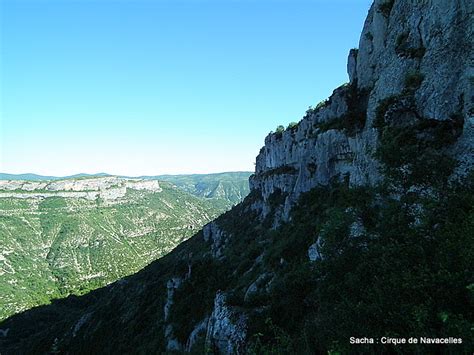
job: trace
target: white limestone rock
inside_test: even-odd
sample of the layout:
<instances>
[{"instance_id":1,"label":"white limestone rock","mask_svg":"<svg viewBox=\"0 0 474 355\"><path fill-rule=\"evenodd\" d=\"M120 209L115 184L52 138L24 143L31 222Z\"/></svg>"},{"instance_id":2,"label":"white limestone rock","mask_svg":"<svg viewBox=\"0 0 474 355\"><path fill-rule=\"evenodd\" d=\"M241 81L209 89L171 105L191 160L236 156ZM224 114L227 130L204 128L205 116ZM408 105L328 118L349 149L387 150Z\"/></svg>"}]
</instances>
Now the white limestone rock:
<instances>
[{"instance_id":1,"label":"white limestone rock","mask_svg":"<svg viewBox=\"0 0 474 355\"><path fill-rule=\"evenodd\" d=\"M213 311L209 319L206 338L206 348L215 349L221 354L243 354L245 349L245 341L247 333L247 317L243 314L238 312L227 305L226 302L225 294L221 292L218 292L215 298Z\"/></svg>"},{"instance_id":2,"label":"white limestone rock","mask_svg":"<svg viewBox=\"0 0 474 355\"><path fill-rule=\"evenodd\" d=\"M320 251L322 242L322 238L318 238L317 242L313 243L308 249L308 257L310 262L314 262L318 260L323 259L323 257Z\"/></svg>"},{"instance_id":3,"label":"white limestone rock","mask_svg":"<svg viewBox=\"0 0 474 355\"><path fill-rule=\"evenodd\" d=\"M392 95L400 94L404 89L407 76L414 73L422 74L424 79L414 95L414 103L418 116L429 119L446 120L455 115L462 115L464 119L464 128L461 136L451 149L451 153L460 163L455 174L466 175L474 166L474 109L473 100L474 71L473 30L472 22L474 3L468 0L447 1L443 0L395 0L391 11L382 12L380 6L389 0L376 0L369 11L360 40L358 50L351 50L348 59L348 71L350 83L368 94L367 117L364 129L351 136L342 130L319 131L316 125L329 120L351 114L348 104L348 86L336 89L325 105L302 119L296 128L268 135L264 145L256 159L256 170L250 181L251 190L260 192L262 201L254 203L253 208L265 217L271 210L267 199L276 191L282 191L286 196L278 219L287 220L292 207L300 195L318 185L326 185L335 177L347 176L351 186L376 184L381 178L379 163L374 157L378 142L378 132L372 126L377 108L382 100Z\"/></svg>"},{"instance_id":4,"label":"white limestone rock","mask_svg":"<svg viewBox=\"0 0 474 355\"><path fill-rule=\"evenodd\" d=\"M221 259L223 256L223 252L227 238L226 233L221 229L219 227L215 222L211 222L203 227L203 237L205 242L211 242L211 252L214 258Z\"/></svg>"},{"instance_id":5,"label":"white limestone rock","mask_svg":"<svg viewBox=\"0 0 474 355\"><path fill-rule=\"evenodd\" d=\"M193 347L199 339L206 336L209 319L208 317L207 317L197 324L189 336L186 345L185 349L186 353L191 351Z\"/></svg>"}]
</instances>

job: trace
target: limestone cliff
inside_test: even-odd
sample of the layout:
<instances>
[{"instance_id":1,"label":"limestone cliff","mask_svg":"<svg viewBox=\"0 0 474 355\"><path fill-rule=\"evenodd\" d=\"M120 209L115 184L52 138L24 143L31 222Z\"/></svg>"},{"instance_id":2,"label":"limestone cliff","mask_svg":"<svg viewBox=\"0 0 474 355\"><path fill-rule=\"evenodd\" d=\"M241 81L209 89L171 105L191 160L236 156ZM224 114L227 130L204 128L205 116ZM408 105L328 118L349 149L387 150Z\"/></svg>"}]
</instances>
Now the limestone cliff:
<instances>
[{"instance_id":1,"label":"limestone cliff","mask_svg":"<svg viewBox=\"0 0 474 355\"><path fill-rule=\"evenodd\" d=\"M359 48L350 51L348 61L349 83L335 89L330 98L309 111L297 125L268 135L256 161L255 173L250 179L251 193L244 201L211 223L168 255L121 283L116 283L76 301L70 300L9 319L0 326L5 335L0 340L7 354L29 350L74 352L147 353L170 351L213 353L468 353L474 344L472 296L474 291L472 261L474 253L474 181L472 173L474 162L473 51L472 47L474 2L466 0L376 0L370 9L361 36ZM354 346L348 342L350 337L381 339L389 335L402 338L421 336L450 339L443 348L422 344L399 347L365 344ZM31 320L48 325L47 331L39 332L31 324Z\"/></svg>"},{"instance_id":2,"label":"limestone cliff","mask_svg":"<svg viewBox=\"0 0 474 355\"><path fill-rule=\"evenodd\" d=\"M320 184L326 185L333 177L347 178L351 185L374 184L380 180L379 163L373 156L379 142L377 130L374 126L377 111L387 98L399 95L407 89L407 85L418 85L411 95L410 114L424 120L450 120L454 117L459 117L463 120L462 134L454 145L450 147L452 155L460 162L457 172L463 174L471 169L474 162L474 124L473 87L474 83L473 48L473 2L466 0L397 1L376 0L370 9L361 35L359 49L350 51L348 62L349 83L335 90L331 97L315 109L309 111L297 126L278 133L272 133L266 137L265 144L256 160L256 171L251 180L251 189L260 192L265 202L276 192L284 194L285 201L283 217L287 218L291 207L301 194ZM392 107L391 115L407 114L407 107ZM259 205L265 215L269 210L268 204Z\"/></svg>"},{"instance_id":3,"label":"limestone cliff","mask_svg":"<svg viewBox=\"0 0 474 355\"><path fill-rule=\"evenodd\" d=\"M17 180L0 180L0 198L40 199L51 197L74 198L83 198L89 200L95 200L100 198L110 203L123 201L128 189L148 192L153 193L162 192L158 180L129 179L110 176L104 177L81 179L68 179L53 181L41 181L41 182Z\"/></svg>"}]
</instances>

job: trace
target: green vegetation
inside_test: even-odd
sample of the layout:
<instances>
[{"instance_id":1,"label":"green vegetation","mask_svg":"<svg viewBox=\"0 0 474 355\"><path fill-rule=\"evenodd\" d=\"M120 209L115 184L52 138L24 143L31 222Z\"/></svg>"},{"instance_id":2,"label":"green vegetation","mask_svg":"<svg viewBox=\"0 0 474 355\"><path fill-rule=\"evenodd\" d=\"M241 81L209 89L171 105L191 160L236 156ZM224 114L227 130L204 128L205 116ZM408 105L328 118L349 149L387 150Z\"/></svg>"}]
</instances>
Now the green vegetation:
<instances>
[{"instance_id":1,"label":"green vegetation","mask_svg":"<svg viewBox=\"0 0 474 355\"><path fill-rule=\"evenodd\" d=\"M373 127L381 129L385 124L385 116L389 109L399 102L402 96L400 95L392 95L382 100L381 100L378 105L376 109L376 114L375 119L373 125Z\"/></svg>"},{"instance_id":2,"label":"green vegetation","mask_svg":"<svg viewBox=\"0 0 474 355\"><path fill-rule=\"evenodd\" d=\"M405 57L415 59L421 59L424 55L426 51L426 48L422 46L418 47L414 47L410 46L409 39L409 32L403 32L397 37L395 45L395 52L401 57Z\"/></svg>"},{"instance_id":3,"label":"green vegetation","mask_svg":"<svg viewBox=\"0 0 474 355\"><path fill-rule=\"evenodd\" d=\"M275 131L275 133L281 133L285 131L285 129L283 125L279 125L279 127L278 125Z\"/></svg>"},{"instance_id":4,"label":"green vegetation","mask_svg":"<svg viewBox=\"0 0 474 355\"><path fill-rule=\"evenodd\" d=\"M394 4L395 0L386 0L385 2L381 3L378 7L378 11L386 18L388 18L390 14Z\"/></svg>"},{"instance_id":5,"label":"green vegetation","mask_svg":"<svg viewBox=\"0 0 474 355\"><path fill-rule=\"evenodd\" d=\"M163 191L157 193L129 190L125 200L120 203L109 203L78 198L51 197L43 199L0 198L0 319L33 306L50 303L52 299L74 294L85 294L91 290L108 284L122 277L138 271L150 262L167 253L179 243L191 236L205 224L229 207L212 204L215 200L204 200L181 191L166 183L161 183Z\"/></svg>"},{"instance_id":6,"label":"green vegetation","mask_svg":"<svg viewBox=\"0 0 474 355\"><path fill-rule=\"evenodd\" d=\"M429 188L446 186L447 182L455 167L455 161L447 155L444 149L454 142L462 132L462 120L451 119L443 121L423 119L418 121L407 123L402 126L384 126L380 139L380 145L377 155L384 165L384 173L387 177L387 181L401 186L407 189L413 186L417 186Z\"/></svg>"},{"instance_id":7,"label":"green vegetation","mask_svg":"<svg viewBox=\"0 0 474 355\"><path fill-rule=\"evenodd\" d=\"M421 85L423 80L424 80L424 76L421 72L417 71L410 71L405 78L405 86L406 90L416 91Z\"/></svg>"},{"instance_id":8,"label":"green vegetation","mask_svg":"<svg viewBox=\"0 0 474 355\"><path fill-rule=\"evenodd\" d=\"M313 114L314 114L323 108L329 105L330 103L330 99L326 99L321 101L315 106L316 107L309 106L305 114L304 118L305 118Z\"/></svg>"},{"instance_id":9,"label":"green vegetation","mask_svg":"<svg viewBox=\"0 0 474 355\"><path fill-rule=\"evenodd\" d=\"M271 134L275 134L275 135L277 139L281 139L283 135L284 132L286 131L295 132L298 127L299 123L297 122L293 122L289 123L285 131L285 127L282 125L277 126L277 127L274 133L272 132L269 133Z\"/></svg>"},{"instance_id":10,"label":"green vegetation","mask_svg":"<svg viewBox=\"0 0 474 355\"><path fill-rule=\"evenodd\" d=\"M175 333L180 342L185 343L189 335L197 324L205 318L212 310L214 302L214 296L219 289L225 286L226 274L231 271L228 266L209 257L197 260L192 265L192 269L193 277L184 281L182 285L178 288L175 294L175 298L180 301L173 306L173 312L171 312L170 322L174 325ZM201 283L205 278L207 287L203 288ZM194 302L197 298L201 302Z\"/></svg>"},{"instance_id":11,"label":"green vegetation","mask_svg":"<svg viewBox=\"0 0 474 355\"><path fill-rule=\"evenodd\" d=\"M332 129L339 130L344 130L347 135L352 136L359 132L365 127L366 119L366 111L369 94L369 90L360 90L354 85L345 85L340 88L346 90L346 100L348 107L348 112L342 116L333 118L324 122L317 123L313 128L320 130L317 132L325 132Z\"/></svg>"},{"instance_id":12,"label":"green vegetation","mask_svg":"<svg viewBox=\"0 0 474 355\"><path fill-rule=\"evenodd\" d=\"M302 353L337 351L348 354L351 350L348 340L350 336L362 337L368 334L378 337L384 336L407 337L415 333L421 336L442 337L453 334L464 339L463 345L447 345L457 352L468 349L473 316L470 298L474 296L471 276L472 266L470 261L474 255L472 239L474 232L474 176L470 176L466 181L443 186L443 195L428 196L407 191L396 198L383 186L375 188L351 188L341 183L334 183L331 188L316 188L302 197L298 206L293 210L291 222L274 231L263 230L250 219L246 224L236 210L232 222L220 223L225 230L237 236L227 250L228 263L238 265L239 277L227 279L226 284L232 295L232 305L251 311L249 352ZM263 289L251 299L244 300L245 287L262 272L274 273L269 293ZM323 239L321 251L324 258L313 263L308 262L307 249L318 237ZM361 236L350 237L350 226L358 219L365 226ZM410 347L414 351L430 351L427 345ZM263 264L255 266L255 258L261 254L265 255ZM359 351L372 352L371 347L362 345ZM251 313L255 306L263 310Z\"/></svg>"},{"instance_id":13,"label":"green vegetation","mask_svg":"<svg viewBox=\"0 0 474 355\"><path fill-rule=\"evenodd\" d=\"M457 139L462 133L464 121L462 115L455 114L444 120L429 119L419 116L414 105L413 95L420 86L424 78L423 74L417 71L413 71L408 73L405 79L405 88L401 94L388 97L380 102L377 108L374 125L380 132L380 144L376 154L377 158L382 162L382 170L386 178L386 184L406 190L414 187L426 189L443 189L448 185L448 181L456 165L456 161L447 154L447 150Z\"/></svg>"},{"instance_id":14,"label":"green vegetation","mask_svg":"<svg viewBox=\"0 0 474 355\"><path fill-rule=\"evenodd\" d=\"M266 170L265 172L261 173L264 176L268 176L284 174L295 174L299 171L296 168L290 165L281 165L281 166L271 169Z\"/></svg>"},{"instance_id":15,"label":"green vegetation","mask_svg":"<svg viewBox=\"0 0 474 355\"><path fill-rule=\"evenodd\" d=\"M287 128L287 130L293 130L297 129L298 125L298 123L296 122L293 122L289 123L289 124Z\"/></svg>"},{"instance_id":16,"label":"green vegetation","mask_svg":"<svg viewBox=\"0 0 474 355\"><path fill-rule=\"evenodd\" d=\"M219 291L227 295L227 304L234 311L248 315L247 352L251 354L270 353L352 353L349 337L399 337L422 336L444 338L450 336L464 339L462 344L445 345L443 352L465 353L472 349L473 308L474 289L472 260L474 256L474 173L456 182L446 178L453 169L436 167L450 161L445 149L459 137L463 116L455 115L443 122L423 119L413 120L409 111L402 107L406 116L388 114L380 127L382 143L378 151L387 180L376 187L351 187L342 179L337 179L328 186L317 187L302 196L292 211L290 220L274 229L270 223L280 211L286 195L279 190L269 198L270 212L263 222L251 206L259 200L259 191L254 191L243 202L221 216L215 222L228 237L221 261L212 258L209 253L212 241L205 243L201 232L140 272L107 288L91 292L83 297L56 301L50 306L29 311L26 315L18 315L2 324L2 329L13 328L12 338L0 338L0 345L11 350L21 341L21 348L48 352L57 334L67 334L57 343L60 350L97 352L148 353L165 349L164 328L170 324L177 339L184 344L197 324L212 313L214 296ZM436 353L436 347L418 344L402 348L361 345L355 351L360 353L389 352ZM174 277L182 277L182 284L175 292L168 322L163 321L163 308L166 296L166 282ZM69 335L79 318L90 313L94 319L81 332L87 332L87 344L77 342ZM308 258L308 248L317 241L322 258L311 263ZM205 352L203 334L201 338L193 347L193 352ZM261 286L249 294L249 287L258 279L263 280ZM46 329L39 333L32 324L47 324ZM64 228L75 230L74 223L66 223ZM192 277L186 278L189 268Z\"/></svg>"},{"instance_id":17,"label":"green vegetation","mask_svg":"<svg viewBox=\"0 0 474 355\"><path fill-rule=\"evenodd\" d=\"M162 175L153 177L161 181L171 182L181 189L198 197L208 199L218 208L227 210L244 199L250 191L248 182L251 172L225 172L227 173L205 174L183 175Z\"/></svg>"},{"instance_id":18,"label":"green vegetation","mask_svg":"<svg viewBox=\"0 0 474 355\"><path fill-rule=\"evenodd\" d=\"M405 113L410 113L415 114L416 110L414 103L413 97L416 91L421 85L424 79L424 74L416 70L407 73L405 77L404 84L405 86L403 90L400 94L390 96L381 100L376 109L376 115L373 126L381 131L381 130L387 123L385 120L385 116L389 110L401 111L405 111Z\"/></svg>"},{"instance_id":19,"label":"green vegetation","mask_svg":"<svg viewBox=\"0 0 474 355\"><path fill-rule=\"evenodd\" d=\"M395 45L396 50L401 47L406 45L407 42L409 37L409 33L408 32L404 32L400 34L397 37Z\"/></svg>"}]
</instances>

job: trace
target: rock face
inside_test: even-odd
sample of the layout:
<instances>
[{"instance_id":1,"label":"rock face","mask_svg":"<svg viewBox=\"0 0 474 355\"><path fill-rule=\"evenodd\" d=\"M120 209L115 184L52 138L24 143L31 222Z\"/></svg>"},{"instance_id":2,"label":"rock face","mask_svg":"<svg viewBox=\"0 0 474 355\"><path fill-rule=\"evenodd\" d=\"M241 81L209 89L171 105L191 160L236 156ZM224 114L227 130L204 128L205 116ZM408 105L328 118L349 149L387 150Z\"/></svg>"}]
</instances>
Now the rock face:
<instances>
[{"instance_id":1,"label":"rock face","mask_svg":"<svg viewBox=\"0 0 474 355\"><path fill-rule=\"evenodd\" d=\"M333 121L336 125L346 120L366 120L360 117L361 113L365 114L366 108L366 97L355 98L359 92L348 86L344 86L335 91L325 106L311 112L300 122L296 128L286 130L282 133L273 133L266 137L265 144L256 160L256 172L250 179L251 190L259 190L265 202L275 193L283 194L285 203L282 218L287 219L292 206L301 194L320 184L326 185L335 177L347 177L352 185L373 184L379 180L378 165L373 156L377 142L377 133L375 129L367 127L351 134L340 129L326 129ZM264 216L269 209L262 208ZM360 100L356 103L350 102Z\"/></svg>"},{"instance_id":2,"label":"rock face","mask_svg":"<svg viewBox=\"0 0 474 355\"><path fill-rule=\"evenodd\" d=\"M256 160L256 170L250 181L252 191L258 190L266 203L272 194L283 193L284 201L283 219L287 219L292 206L301 193L321 184L326 185L333 177L346 178L352 186L377 183L380 179L379 164L373 156L378 143L378 133L373 126L377 110L383 100L392 95L399 95L406 87L408 81L416 79L422 81L413 96L416 114L425 119L448 120L456 115L465 117L462 135L452 149L455 157L461 164L458 170L461 174L471 169L474 163L474 114L472 86L474 82L473 51L472 2L467 0L395 1L377 0L370 9L361 37L359 50L351 50L348 61L350 84L336 89L327 102L314 110L310 110L297 127L278 133L272 133L266 137L265 144ZM268 203L257 207L266 215L269 210Z\"/></svg>"},{"instance_id":3,"label":"rock face","mask_svg":"<svg viewBox=\"0 0 474 355\"><path fill-rule=\"evenodd\" d=\"M164 321L166 322L169 317L169 313L174 301L173 302L175 290L180 287L183 279L176 277L171 279L167 283L167 295L166 302L164 306ZM165 327L165 331L164 334L167 341L166 349L169 351L182 351L182 346L179 342L174 336L173 332L173 328L171 324L167 324Z\"/></svg>"},{"instance_id":4,"label":"rock face","mask_svg":"<svg viewBox=\"0 0 474 355\"><path fill-rule=\"evenodd\" d=\"M411 70L418 70L426 76L416 96L417 104L423 116L435 119L447 119L452 113L461 111L466 114L472 104L470 76L472 78L472 37L473 33L472 18L473 5L469 0L394 1L392 6L383 8L383 4L390 2L385 0L376 0L370 10L361 36L357 61L357 77L358 87L373 88L373 98L380 99L400 92L404 84L404 75ZM464 100L459 100L463 96Z\"/></svg>"},{"instance_id":5,"label":"rock face","mask_svg":"<svg viewBox=\"0 0 474 355\"><path fill-rule=\"evenodd\" d=\"M313 262L317 260L322 259L322 256L320 252L320 243L316 242L317 243L313 243L308 249L308 257L311 262ZM320 239L317 240L320 241Z\"/></svg>"},{"instance_id":6,"label":"rock face","mask_svg":"<svg viewBox=\"0 0 474 355\"><path fill-rule=\"evenodd\" d=\"M472 330L463 313L467 314L472 264L468 248L473 229L472 187L467 183L458 195L429 193L448 186L447 179L471 172L474 165L473 113L472 20L474 2L466 0L376 0L370 9L360 41L360 49L350 51L348 62L349 83L336 89L328 100L309 110L298 124L284 131L269 134L256 160L256 169L250 180L251 193L242 203L206 226L195 236L129 279L125 284L102 289L78 302L72 300L40 310L18 315L4 322L1 329L9 332L0 342L11 353L54 348L66 352L152 353L166 351L206 352L225 354L266 351L270 348L259 347L260 336L282 353L299 353L289 346L288 340L301 339L296 345L309 346L306 352L389 352L394 349L342 347L353 334L368 329L374 332L402 334L408 330L439 329L442 336L459 327L464 333L463 348L449 348L454 353L472 347ZM407 159L391 166L379 156L386 131L413 135L412 142L389 140L389 147L410 148L409 158L431 157L416 150L418 142L429 142L435 166L447 155L459 163L454 175L450 169L443 186L428 181L425 192L418 189L428 171L424 170L414 178L406 179L411 161ZM40 332L32 327L32 320L52 327ZM399 173L399 179L390 181L387 166ZM0 253L0 265L9 255L9 249ZM363 322L359 319L379 319L381 323ZM452 263L450 255L459 255L460 262ZM445 288L452 297L452 302L446 302ZM454 212L444 206L447 201L456 208ZM418 348L418 352L437 352L427 348ZM427 129L411 130L417 124ZM439 219L439 210L449 215ZM76 329L76 336L71 336L71 329ZM399 286L403 292L394 292Z\"/></svg>"},{"instance_id":7,"label":"rock face","mask_svg":"<svg viewBox=\"0 0 474 355\"><path fill-rule=\"evenodd\" d=\"M214 303L214 309L210 317L209 322L207 327L206 344L208 348L223 354L240 354L244 353L244 349L246 336L247 321L245 316L234 311L226 305L226 299L224 293L217 293Z\"/></svg>"},{"instance_id":8,"label":"rock face","mask_svg":"<svg viewBox=\"0 0 474 355\"><path fill-rule=\"evenodd\" d=\"M77 179L72 179L44 182L39 182L12 180L0 180L0 198L19 198L23 199L55 197L72 198L84 198L88 200L95 200L99 198L111 202L125 197L128 188L129 189L152 192L161 192L162 190L157 180L127 179L116 177L98 177L100 178Z\"/></svg>"},{"instance_id":9,"label":"rock face","mask_svg":"<svg viewBox=\"0 0 474 355\"><path fill-rule=\"evenodd\" d=\"M223 232L215 222L208 223L203 229L203 237L205 242L211 242L211 249L213 257L218 258L222 256L223 249L225 245L226 237L225 233Z\"/></svg>"},{"instance_id":10,"label":"rock face","mask_svg":"<svg viewBox=\"0 0 474 355\"><path fill-rule=\"evenodd\" d=\"M180 278L173 278L168 281L167 286L167 299L164 308L164 320L167 321L169 316L169 312L171 307L173 304L173 300L175 289L179 288L180 285L182 281Z\"/></svg>"}]
</instances>

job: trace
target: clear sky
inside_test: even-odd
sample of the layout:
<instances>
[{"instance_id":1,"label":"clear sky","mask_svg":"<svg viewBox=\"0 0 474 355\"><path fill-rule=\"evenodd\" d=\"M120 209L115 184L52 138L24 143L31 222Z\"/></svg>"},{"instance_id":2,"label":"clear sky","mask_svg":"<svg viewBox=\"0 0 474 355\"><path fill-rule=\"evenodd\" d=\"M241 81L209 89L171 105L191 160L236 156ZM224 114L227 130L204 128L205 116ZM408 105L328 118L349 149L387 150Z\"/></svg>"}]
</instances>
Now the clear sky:
<instances>
[{"instance_id":1,"label":"clear sky","mask_svg":"<svg viewBox=\"0 0 474 355\"><path fill-rule=\"evenodd\" d=\"M0 172L57 175L106 172L112 174L145 175L253 170L255 158L267 134L278 125L300 120L307 108L330 95L333 89L347 81L346 64L349 49L356 47L371 0L38 0L1 0L1 73Z\"/></svg>"}]
</instances>

